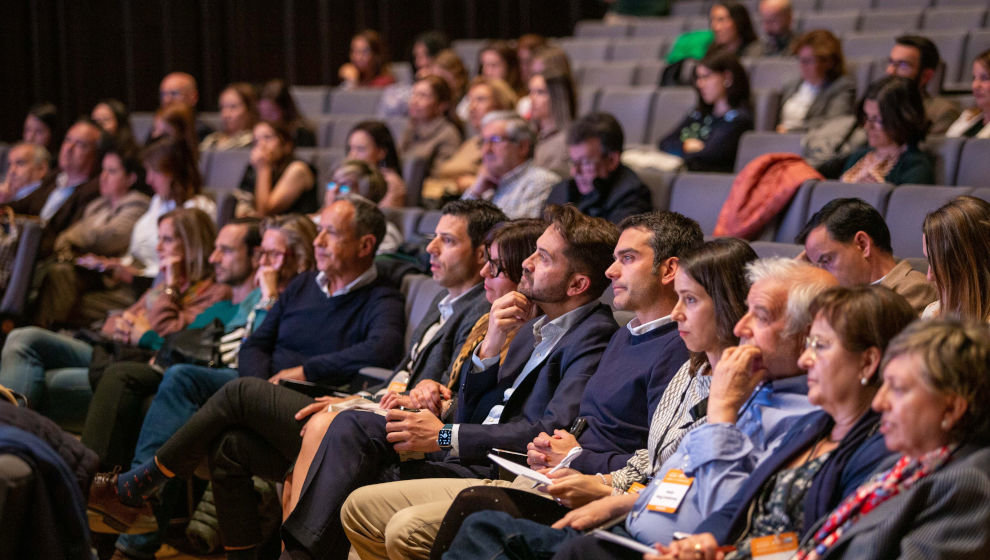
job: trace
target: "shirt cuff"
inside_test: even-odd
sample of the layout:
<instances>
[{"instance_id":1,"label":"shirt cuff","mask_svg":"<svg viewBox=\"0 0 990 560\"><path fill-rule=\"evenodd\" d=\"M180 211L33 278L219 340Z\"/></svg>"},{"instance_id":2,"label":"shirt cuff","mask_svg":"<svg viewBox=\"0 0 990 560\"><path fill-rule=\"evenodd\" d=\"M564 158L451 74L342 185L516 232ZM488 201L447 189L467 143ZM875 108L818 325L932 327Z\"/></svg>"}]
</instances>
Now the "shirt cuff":
<instances>
[{"instance_id":1,"label":"shirt cuff","mask_svg":"<svg viewBox=\"0 0 990 560\"><path fill-rule=\"evenodd\" d=\"M472 356L472 361L473 367L472 372L479 373L488 369L498 363L500 356L496 355L491 357L482 359L477 354L478 350L476 349Z\"/></svg>"},{"instance_id":2,"label":"shirt cuff","mask_svg":"<svg viewBox=\"0 0 990 560\"><path fill-rule=\"evenodd\" d=\"M451 432L451 447L448 451L448 455L453 458L459 457L459 424L453 424Z\"/></svg>"}]
</instances>

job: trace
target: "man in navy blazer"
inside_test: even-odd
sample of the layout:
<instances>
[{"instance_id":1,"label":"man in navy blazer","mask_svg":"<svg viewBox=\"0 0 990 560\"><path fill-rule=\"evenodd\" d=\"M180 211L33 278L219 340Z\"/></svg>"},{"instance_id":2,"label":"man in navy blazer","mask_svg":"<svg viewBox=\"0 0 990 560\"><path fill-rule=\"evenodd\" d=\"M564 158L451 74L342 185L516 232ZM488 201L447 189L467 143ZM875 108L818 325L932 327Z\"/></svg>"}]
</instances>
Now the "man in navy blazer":
<instances>
[{"instance_id":1,"label":"man in navy blazer","mask_svg":"<svg viewBox=\"0 0 990 560\"><path fill-rule=\"evenodd\" d=\"M494 446L523 452L527 443L540 432L571 423L577 414L585 384L596 369L607 344L617 327L609 308L597 301L610 281L605 276L618 235L616 227L604 220L585 216L572 207L550 207L546 215L551 224L537 242L537 251L524 261L519 291L500 297L492 306L488 333L472 357L473 363L462 376L456 424L445 424L430 412L391 410L386 417L359 411L344 411L336 417L315 456L297 506L283 525L282 536L289 558L346 558L350 547L340 523L340 508L350 491L365 484L408 478L473 478L493 472L486 455ZM507 337L518 329L503 363L499 364L499 352ZM401 462L408 453L429 453L429 460Z\"/></svg>"}]
</instances>

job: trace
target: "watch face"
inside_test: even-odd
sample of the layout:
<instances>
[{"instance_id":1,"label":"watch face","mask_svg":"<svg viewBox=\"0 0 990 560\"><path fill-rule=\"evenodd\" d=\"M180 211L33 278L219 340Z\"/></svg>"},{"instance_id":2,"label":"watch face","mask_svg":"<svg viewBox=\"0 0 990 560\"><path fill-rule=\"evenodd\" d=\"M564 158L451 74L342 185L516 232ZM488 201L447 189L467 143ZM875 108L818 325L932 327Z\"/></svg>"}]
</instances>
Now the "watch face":
<instances>
[{"instance_id":1,"label":"watch face","mask_svg":"<svg viewBox=\"0 0 990 560\"><path fill-rule=\"evenodd\" d=\"M445 428L440 431L438 435L438 444L442 447L447 447L451 446L451 442L452 438L451 430Z\"/></svg>"}]
</instances>

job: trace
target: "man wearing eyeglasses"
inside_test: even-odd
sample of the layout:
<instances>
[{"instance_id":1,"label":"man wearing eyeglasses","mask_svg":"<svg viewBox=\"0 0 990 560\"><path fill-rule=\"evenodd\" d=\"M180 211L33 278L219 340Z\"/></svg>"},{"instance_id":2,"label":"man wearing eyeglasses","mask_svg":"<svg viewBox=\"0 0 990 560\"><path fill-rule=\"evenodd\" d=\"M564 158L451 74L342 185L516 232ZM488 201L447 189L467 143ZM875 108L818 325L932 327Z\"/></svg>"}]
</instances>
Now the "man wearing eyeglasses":
<instances>
[{"instance_id":1,"label":"man wearing eyeglasses","mask_svg":"<svg viewBox=\"0 0 990 560\"><path fill-rule=\"evenodd\" d=\"M567 134L567 141L572 177L554 185L547 200L547 205L572 203L584 214L595 217L600 217L617 224L626 217L650 211L652 207L650 192L633 170L621 164L624 136L620 123L609 113L591 113L573 122Z\"/></svg>"},{"instance_id":2,"label":"man wearing eyeglasses","mask_svg":"<svg viewBox=\"0 0 990 560\"><path fill-rule=\"evenodd\" d=\"M86 205L100 195L98 177L103 150L107 141L107 136L97 125L88 119L81 119L70 128L63 141L59 152L57 172L48 175L37 189L29 195L10 204L11 208L18 214L38 216L44 224L39 258L51 254L56 236L80 218Z\"/></svg>"},{"instance_id":3,"label":"man wearing eyeglasses","mask_svg":"<svg viewBox=\"0 0 990 560\"><path fill-rule=\"evenodd\" d=\"M198 89L196 79L191 75L184 72L173 72L166 75L160 83L159 94L160 108L164 109L174 104L183 104L195 115L198 98ZM196 135L200 141L214 131L211 127L197 118L195 122Z\"/></svg>"},{"instance_id":4,"label":"man wearing eyeglasses","mask_svg":"<svg viewBox=\"0 0 990 560\"><path fill-rule=\"evenodd\" d=\"M925 37L914 35L905 35L896 38L888 59L886 74L909 78L915 82L923 94L926 115L932 124L929 135L942 135L958 117L961 111L958 104L942 97L929 95L929 90L940 91L941 84L932 84L938 87L928 88L929 84L935 77L936 71L941 60L938 49L932 41Z\"/></svg>"},{"instance_id":5,"label":"man wearing eyeglasses","mask_svg":"<svg viewBox=\"0 0 990 560\"><path fill-rule=\"evenodd\" d=\"M551 189L561 179L556 174L533 164L532 158L536 139L535 133L526 121L514 111L495 111L483 117L481 141L482 165L476 181L463 195L462 199L483 199L493 201L510 219L527 218L538 218Z\"/></svg>"}]
</instances>

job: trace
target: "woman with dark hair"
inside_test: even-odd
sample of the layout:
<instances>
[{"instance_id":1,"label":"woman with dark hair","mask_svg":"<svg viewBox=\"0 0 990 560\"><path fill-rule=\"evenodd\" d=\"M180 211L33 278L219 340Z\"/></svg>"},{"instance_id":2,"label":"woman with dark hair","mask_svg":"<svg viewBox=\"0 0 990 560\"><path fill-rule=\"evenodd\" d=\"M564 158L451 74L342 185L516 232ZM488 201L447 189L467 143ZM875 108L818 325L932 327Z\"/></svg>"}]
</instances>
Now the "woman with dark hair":
<instances>
[{"instance_id":1,"label":"woman with dark hair","mask_svg":"<svg viewBox=\"0 0 990 560\"><path fill-rule=\"evenodd\" d=\"M949 128L946 132L946 137L990 138L990 50L986 50L978 55L972 63L972 78L971 87L974 100L974 107L963 112L957 120Z\"/></svg>"},{"instance_id":2,"label":"woman with dark hair","mask_svg":"<svg viewBox=\"0 0 990 560\"><path fill-rule=\"evenodd\" d=\"M183 104L175 103L163 108L158 109L154 116L150 139L147 146L164 137L167 137L184 142L188 148L189 153L193 154L195 160L198 161L199 153L199 143L196 136L195 119L192 110Z\"/></svg>"},{"instance_id":3,"label":"woman with dark hair","mask_svg":"<svg viewBox=\"0 0 990 560\"><path fill-rule=\"evenodd\" d=\"M738 58L729 51L715 50L703 58L695 68L695 87L699 97L697 107L659 143L660 150L683 158L686 168L692 171L708 171L729 172L733 170L739 141L743 133L753 129L753 119L750 109L750 87L748 77Z\"/></svg>"},{"instance_id":4,"label":"woman with dark hair","mask_svg":"<svg viewBox=\"0 0 990 560\"><path fill-rule=\"evenodd\" d=\"M445 50L449 50L450 44L446 36L440 31L432 30L417 35L413 43L410 60L412 64L414 78L420 78L430 72L438 55ZM405 83L395 83L384 88L377 113L381 117L390 117L407 116L408 102L413 84ZM465 75L463 82L466 82L466 70L458 56L457 61ZM445 68L450 67L449 63L440 65Z\"/></svg>"},{"instance_id":5,"label":"woman with dark hair","mask_svg":"<svg viewBox=\"0 0 990 560\"><path fill-rule=\"evenodd\" d=\"M478 74L490 78L495 78L503 80L513 88L517 95L525 94L525 85L522 81L517 53L510 44L504 41L492 41L483 46L479 52L477 62Z\"/></svg>"},{"instance_id":6,"label":"woman with dark hair","mask_svg":"<svg viewBox=\"0 0 990 560\"><path fill-rule=\"evenodd\" d=\"M549 558L560 545L574 535L547 526L574 509L571 513L611 511L609 518L625 514L634 506L636 493L626 491L648 482L658 468L671 456L687 433L705 421L696 411L707 402L713 372L725 349L739 344L732 328L746 312L746 301L749 285L745 272L747 264L756 260L757 255L746 242L733 238L720 238L707 242L682 257L675 272L674 285L678 300L671 314L691 355L665 387L659 404L652 413L647 448L638 450L623 467L610 473L582 473L570 468L558 469L552 476L554 484L545 488L549 496L535 495L532 491L498 488L473 488L461 492L443 520L431 557L435 557L449 546L445 559L495 557L508 539L534 557ZM471 512L492 509L499 512L487 511L465 518ZM545 498L559 499L559 506Z\"/></svg>"},{"instance_id":7,"label":"woman with dark hair","mask_svg":"<svg viewBox=\"0 0 990 560\"><path fill-rule=\"evenodd\" d=\"M227 86L221 93L219 97L219 105L222 125L222 129L206 136L200 144L200 150L225 150L249 147L252 142L252 131L254 126L259 119L257 104L257 93L253 85L243 82L236 82Z\"/></svg>"},{"instance_id":8,"label":"woman with dark hair","mask_svg":"<svg viewBox=\"0 0 990 560\"><path fill-rule=\"evenodd\" d=\"M866 132L869 145L854 152L846 159L840 181L849 183L934 184L934 166L930 157L919 149L918 145L925 137L930 124L925 114L923 100L916 84L909 79L896 76L885 76L871 84L864 95L858 110L859 122Z\"/></svg>"},{"instance_id":9,"label":"woman with dark hair","mask_svg":"<svg viewBox=\"0 0 990 560\"><path fill-rule=\"evenodd\" d=\"M783 86L781 93L782 100L778 117L777 133L802 132L815 127L834 117L853 114L855 99L855 83L846 73L845 63L840 40L828 30L813 30L799 37L793 45L793 52L797 57L801 77Z\"/></svg>"},{"instance_id":10,"label":"woman with dark hair","mask_svg":"<svg viewBox=\"0 0 990 560\"><path fill-rule=\"evenodd\" d=\"M451 157L462 142L461 130L453 112L453 103L452 90L446 81L438 76L431 75L420 79L414 84L409 104L409 123L403 132L398 146L403 158L419 158L428 162L428 175L432 174L437 166Z\"/></svg>"},{"instance_id":11,"label":"woman with dark hair","mask_svg":"<svg viewBox=\"0 0 990 560\"><path fill-rule=\"evenodd\" d=\"M450 41L444 33L435 30L431 30L419 34L415 38L411 50L411 62L413 66L414 72L418 72L432 63L437 54L450 47Z\"/></svg>"},{"instance_id":12,"label":"woman with dark hair","mask_svg":"<svg viewBox=\"0 0 990 560\"><path fill-rule=\"evenodd\" d=\"M101 274L76 267L74 260L82 256L118 257L126 251L135 222L148 210L149 199L134 186L143 183L143 169L134 154L113 146L104 154L100 179L100 196L86 206L81 218L56 237L54 248L55 260L46 266L36 304L35 324L46 328L65 323L80 294L104 287Z\"/></svg>"},{"instance_id":13,"label":"woman with dark hair","mask_svg":"<svg viewBox=\"0 0 990 560\"><path fill-rule=\"evenodd\" d=\"M990 269L987 265L990 260L990 204L982 199L969 196L959 196L926 216L922 228L922 241L924 253L928 261L928 280L937 287L938 299L927 307L922 314L923 318L957 315L971 320L990 322Z\"/></svg>"},{"instance_id":14,"label":"woman with dark hair","mask_svg":"<svg viewBox=\"0 0 990 560\"><path fill-rule=\"evenodd\" d=\"M534 124L539 137L534 150L533 160L535 165L554 172L561 177L567 177L570 172L570 166L566 141L566 132L576 114L576 89L570 76L563 73L542 72L533 74L529 80L530 120Z\"/></svg>"},{"instance_id":15,"label":"woman with dark hair","mask_svg":"<svg viewBox=\"0 0 990 560\"><path fill-rule=\"evenodd\" d=\"M311 126L299 111L291 94L288 84L283 79L273 79L265 83L260 90L258 102L258 111L260 119L280 124L289 130L295 147L311 147L316 146L316 136Z\"/></svg>"},{"instance_id":16,"label":"woman with dark hair","mask_svg":"<svg viewBox=\"0 0 990 560\"><path fill-rule=\"evenodd\" d=\"M387 192L385 196L379 203L379 207L402 207L406 205L406 186L401 174L402 168L394 140L390 131L386 125L380 121L362 121L355 125L350 132L347 139L347 159L355 159L364 161L378 168L387 182Z\"/></svg>"},{"instance_id":17,"label":"woman with dark hair","mask_svg":"<svg viewBox=\"0 0 990 560\"><path fill-rule=\"evenodd\" d=\"M760 540L795 531L801 536L808 536L818 519L824 516L862 483L889 455L879 431L880 415L869 409L881 382L879 370L883 354L891 340L915 319L913 309L903 297L882 286L861 286L852 288L834 287L815 298L808 311L815 318L797 364L808 373L808 400L823 410L793 427L787 440L750 475L746 483L726 505L711 515L692 531L696 534L662 547L660 557L674 557L699 551L703 558L714 557L719 544L730 544L737 549L730 557L737 560L752 557ZM791 546L798 547L796 537Z\"/></svg>"},{"instance_id":18,"label":"woman with dark hair","mask_svg":"<svg viewBox=\"0 0 990 560\"><path fill-rule=\"evenodd\" d=\"M255 125L253 133L254 141L249 164L239 185L240 197L236 214L240 217L251 215L260 217L286 213L306 214L317 211L319 207L319 193L315 186L317 173L311 166L295 157L293 140L290 131L282 125L268 121L262 121Z\"/></svg>"},{"instance_id":19,"label":"woman with dark hair","mask_svg":"<svg viewBox=\"0 0 990 560\"><path fill-rule=\"evenodd\" d=\"M341 66L338 72L342 87L349 88L363 87L380 88L393 84L395 80L388 68L389 61L385 46L378 32L371 30L363 30L355 35L351 40L349 56L349 62Z\"/></svg>"},{"instance_id":20,"label":"woman with dark hair","mask_svg":"<svg viewBox=\"0 0 990 560\"><path fill-rule=\"evenodd\" d=\"M130 114L126 106L120 100L109 98L98 101L91 111L91 119L95 122L109 135L114 138L116 145L127 152L137 153L137 143L132 130L130 120Z\"/></svg>"},{"instance_id":21,"label":"woman with dark hair","mask_svg":"<svg viewBox=\"0 0 990 560\"><path fill-rule=\"evenodd\" d=\"M332 204L339 197L351 193L358 195L376 204L380 204L387 192L387 186L386 181L377 167L362 160L348 159L338 166L333 173L332 181L326 185L323 201L324 208ZM377 254L395 253L404 241L404 236L397 226L387 219L385 237L379 242ZM311 219L319 225L321 216L317 215Z\"/></svg>"},{"instance_id":22,"label":"woman with dark hair","mask_svg":"<svg viewBox=\"0 0 990 560\"><path fill-rule=\"evenodd\" d=\"M548 42L544 36L532 33L528 33L519 37L516 43L516 50L520 68L521 81L528 84L529 78L533 75L532 65L537 51L546 46Z\"/></svg>"},{"instance_id":23,"label":"woman with dark hair","mask_svg":"<svg viewBox=\"0 0 990 560\"><path fill-rule=\"evenodd\" d=\"M43 146L52 154L57 154L58 141L56 143L57 129L57 110L54 104L48 103L38 103L30 107L23 124L22 141L32 144Z\"/></svg>"},{"instance_id":24,"label":"woman with dark hair","mask_svg":"<svg viewBox=\"0 0 990 560\"><path fill-rule=\"evenodd\" d=\"M719 49L727 51L739 57L758 56L762 55L762 46L753 27L751 18L745 5L733 0L722 0L713 4L710 10L710 25L714 38L706 54L711 54L714 50Z\"/></svg>"}]
</instances>

